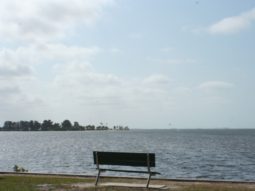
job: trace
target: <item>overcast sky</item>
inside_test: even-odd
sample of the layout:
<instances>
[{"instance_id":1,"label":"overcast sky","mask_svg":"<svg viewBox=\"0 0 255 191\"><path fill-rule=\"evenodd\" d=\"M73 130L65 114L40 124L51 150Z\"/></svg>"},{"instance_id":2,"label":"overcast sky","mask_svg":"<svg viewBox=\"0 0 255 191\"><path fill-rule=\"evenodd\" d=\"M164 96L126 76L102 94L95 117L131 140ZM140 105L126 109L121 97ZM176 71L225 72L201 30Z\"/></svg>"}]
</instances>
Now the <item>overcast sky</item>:
<instances>
[{"instance_id":1,"label":"overcast sky","mask_svg":"<svg viewBox=\"0 0 255 191\"><path fill-rule=\"evenodd\" d=\"M56 122L61 122L65 119L79 122L83 125L104 123L110 125L127 125L132 128L255 128L255 0L249 0L138 0L21 0L0 0L0 124L7 120L17 121L22 120L39 120L50 119Z\"/></svg>"}]
</instances>

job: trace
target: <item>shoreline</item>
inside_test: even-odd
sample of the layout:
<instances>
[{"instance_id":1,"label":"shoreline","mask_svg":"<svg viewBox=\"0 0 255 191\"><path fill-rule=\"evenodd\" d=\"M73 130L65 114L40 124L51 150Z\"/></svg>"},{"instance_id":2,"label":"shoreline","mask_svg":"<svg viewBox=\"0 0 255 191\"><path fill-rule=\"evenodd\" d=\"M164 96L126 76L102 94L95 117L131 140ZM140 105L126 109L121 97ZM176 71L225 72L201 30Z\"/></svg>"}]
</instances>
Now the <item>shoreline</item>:
<instances>
[{"instance_id":1,"label":"shoreline","mask_svg":"<svg viewBox=\"0 0 255 191\"><path fill-rule=\"evenodd\" d=\"M217 183L236 184L254 184L255 186L255 180L253 181L232 180L220 180L202 179L174 178L156 178L154 177L150 180L159 181L179 182L202 183ZM37 176L58 177L81 178L90 178L94 179L97 177L94 175L85 175L79 174L51 173L46 173L26 172L17 172L19 173L4 171L0 171L0 177L1 175L20 176ZM111 176L101 175L100 178L105 179L117 179L136 180L147 180L147 178L146 177L132 176Z\"/></svg>"},{"instance_id":2,"label":"shoreline","mask_svg":"<svg viewBox=\"0 0 255 191\"><path fill-rule=\"evenodd\" d=\"M22 173L4 172L0 172L0 190L18 191L54 191L75 191L96 191L148 191L148 189L152 191L166 190L167 191L217 191L255 191L255 182L226 181L222 181L181 179L160 179L155 178L151 179L150 183L149 188L146 188L147 178L143 177L131 177L109 176L101 176L97 186L95 186L95 176L87 175L68 174L44 173Z\"/></svg>"}]
</instances>

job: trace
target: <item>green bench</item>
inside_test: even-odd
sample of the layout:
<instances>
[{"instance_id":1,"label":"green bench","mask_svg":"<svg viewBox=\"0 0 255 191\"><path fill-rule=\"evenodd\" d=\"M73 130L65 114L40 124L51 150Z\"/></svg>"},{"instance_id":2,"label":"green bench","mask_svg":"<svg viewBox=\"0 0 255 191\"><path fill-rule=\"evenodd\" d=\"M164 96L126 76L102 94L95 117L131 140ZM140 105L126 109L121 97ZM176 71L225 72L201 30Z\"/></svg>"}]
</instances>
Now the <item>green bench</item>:
<instances>
[{"instance_id":1,"label":"green bench","mask_svg":"<svg viewBox=\"0 0 255 191\"><path fill-rule=\"evenodd\" d=\"M153 153L138 153L118 152L105 152L93 151L94 164L97 166L98 173L96 179L95 185L97 185L100 177L100 173L102 172L109 171L124 172L129 173L143 173L148 174L148 178L146 186L148 188L152 176L160 173L152 171L151 172L151 167L155 167L155 154ZM133 170L119 169L105 168L101 168L100 165L112 165L123 166L142 167L146 167L147 170L141 171L143 170Z\"/></svg>"}]
</instances>

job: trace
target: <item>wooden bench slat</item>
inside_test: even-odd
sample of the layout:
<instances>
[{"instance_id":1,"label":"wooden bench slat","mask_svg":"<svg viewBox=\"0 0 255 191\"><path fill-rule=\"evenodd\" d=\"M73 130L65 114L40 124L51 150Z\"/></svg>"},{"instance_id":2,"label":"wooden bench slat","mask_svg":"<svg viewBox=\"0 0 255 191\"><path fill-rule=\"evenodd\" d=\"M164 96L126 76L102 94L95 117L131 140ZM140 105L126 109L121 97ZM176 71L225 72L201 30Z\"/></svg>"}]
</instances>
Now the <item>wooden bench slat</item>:
<instances>
[{"instance_id":1,"label":"wooden bench slat","mask_svg":"<svg viewBox=\"0 0 255 191\"><path fill-rule=\"evenodd\" d=\"M149 171L151 172L146 171L142 171L130 170L126 170L122 169L124 170L120 169L122 170L114 169L104 169L100 168L101 171L107 171L122 172L133 173L137 173L152 174L153 175L160 174L159 172Z\"/></svg>"},{"instance_id":2,"label":"wooden bench slat","mask_svg":"<svg viewBox=\"0 0 255 191\"><path fill-rule=\"evenodd\" d=\"M94 160L94 164L97 164L96 154L97 152L98 159L98 163L101 165L112 165L131 166L137 166L146 167L148 166L147 161L147 153L133 153L121 152L117 153L113 152L100 152L94 151L93 154ZM155 154L153 153L149 153L150 165L150 167L155 167Z\"/></svg>"}]
</instances>

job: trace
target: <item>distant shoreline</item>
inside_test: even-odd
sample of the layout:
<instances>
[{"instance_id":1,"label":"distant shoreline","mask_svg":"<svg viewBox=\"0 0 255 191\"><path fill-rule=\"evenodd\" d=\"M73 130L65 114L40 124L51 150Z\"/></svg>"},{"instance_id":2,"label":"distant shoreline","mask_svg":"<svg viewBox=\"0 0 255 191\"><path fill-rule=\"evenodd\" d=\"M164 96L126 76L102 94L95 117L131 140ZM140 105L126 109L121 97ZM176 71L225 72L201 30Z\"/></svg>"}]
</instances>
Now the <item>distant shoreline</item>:
<instances>
[{"instance_id":1,"label":"distant shoreline","mask_svg":"<svg viewBox=\"0 0 255 191\"><path fill-rule=\"evenodd\" d=\"M33 120L27 121L5 121L3 127L0 127L0 131L95 131L116 130L129 130L129 126L116 125L112 126L114 127L108 127L108 125L101 122L100 125L89 125L83 126L85 125L81 125L76 120L73 124L70 120L66 119L61 123L57 123L50 120L45 120L41 123L37 121Z\"/></svg>"},{"instance_id":2,"label":"distant shoreline","mask_svg":"<svg viewBox=\"0 0 255 191\"><path fill-rule=\"evenodd\" d=\"M105 129L98 129L90 130L86 129L78 130L41 130L7 130L2 128L4 127L0 127L0 132L55 132L78 131L83 132L81 131L90 132L96 131L94 132L103 131L131 131L129 130L136 131L250 131L248 130L252 131L254 130L255 132L255 128L231 128L225 129L221 128L199 129L193 128L187 129L189 128L184 129L180 128L180 129L144 129L140 128L124 129L111 129L113 128Z\"/></svg>"}]
</instances>

